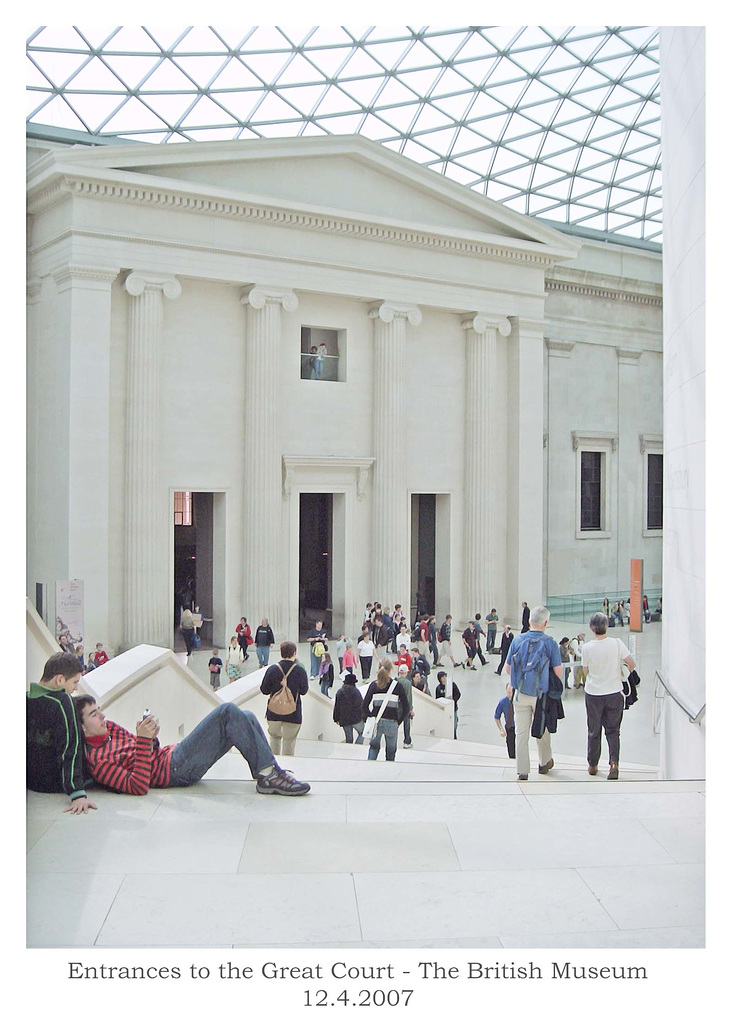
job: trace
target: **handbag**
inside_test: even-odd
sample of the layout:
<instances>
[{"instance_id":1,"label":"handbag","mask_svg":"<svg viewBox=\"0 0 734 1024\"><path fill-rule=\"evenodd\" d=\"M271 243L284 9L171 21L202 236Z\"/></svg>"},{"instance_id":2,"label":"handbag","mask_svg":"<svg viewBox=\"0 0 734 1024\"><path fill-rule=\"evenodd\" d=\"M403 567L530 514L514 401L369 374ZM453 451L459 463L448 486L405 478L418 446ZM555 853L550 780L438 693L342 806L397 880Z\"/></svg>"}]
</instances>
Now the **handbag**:
<instances>
[{"instance_id":1,"label":"handbag","mask_svg":"<svg viewBox=\"0 0 734 1024\"><path fill-rule=\"evenodd\" d=\"M377 725L382 717L387 706L387 699L384 699L376 716L370 717L365 723L362 735L364 739L371 739L376 731ZM399 680L394 679L387 691L377 691L385 694L385 698L389 697L394 691Z\"/></svg>"}]
</instances>

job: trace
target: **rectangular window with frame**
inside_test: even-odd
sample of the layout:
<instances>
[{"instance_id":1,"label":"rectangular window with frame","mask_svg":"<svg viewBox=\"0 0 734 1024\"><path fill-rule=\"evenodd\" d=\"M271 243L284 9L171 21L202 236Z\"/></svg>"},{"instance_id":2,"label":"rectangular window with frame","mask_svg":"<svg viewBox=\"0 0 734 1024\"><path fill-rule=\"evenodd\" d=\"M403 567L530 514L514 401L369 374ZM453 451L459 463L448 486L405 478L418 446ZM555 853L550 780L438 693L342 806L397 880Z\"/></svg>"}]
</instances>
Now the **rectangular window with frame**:
<instances>
[{"instance_id":1,"label":"rectangular window with frame","mask_svg":"<svg viewBox=\"0 0 734 1024\"><path fill-rule=\"evenodd\" d=\"M342 330L301 326L301 380L336 381L346 381L345 338L346 332Z\"/></svg>"},{"instance_id":2,"label":"rectangular window with frame","mask_svg":"<svg viewBox=\"0 0 734 1024\"><path fill-rule=\"evenodd\" d=\"M585 531L598 531L603 529L602 521L603 453L596 451L581 451L580 494L580 530Z\"/></svg>"},{"instance_id":3,"label":"rectangular window with frame","mask_svg":"<svg viewBox=\"0 0 734 1024\"><path fill-rule=\"evenodd\" d=\"M647 453L647 501L646 526L647 530L661 530L663 526L663 453Z\"/></svg>"}]
</instances>

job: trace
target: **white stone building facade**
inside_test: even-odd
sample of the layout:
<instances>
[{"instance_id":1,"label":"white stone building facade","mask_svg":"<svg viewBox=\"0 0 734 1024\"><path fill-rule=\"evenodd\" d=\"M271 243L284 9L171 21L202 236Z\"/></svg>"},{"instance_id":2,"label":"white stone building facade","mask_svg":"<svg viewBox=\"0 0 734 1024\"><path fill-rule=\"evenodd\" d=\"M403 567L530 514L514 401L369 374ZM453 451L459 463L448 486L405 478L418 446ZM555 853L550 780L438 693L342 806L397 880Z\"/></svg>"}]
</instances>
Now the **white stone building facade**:
<instances>
[{"instance_id":1,"label":"white stone building facade","mask_svg":"<svg viewBox=\"0 0 734 1024\"><path fill-rule=\"evenodd\" d=\"M626 589L630 558L645 558L645 581L660 586L662 531L648 528L647 457L662 451L661 257L657 251L575 238L493 202L362 138L350 136L162 146L64 147L32 142L29 153L28 488L28 584L75 578L85 580L86 637L119 649L143 642L170 646L175 631L176 493L198 494L208 542L197 547L215 643L223 644L242 613L254 624L266 615L279 638L296 636L305 614L302 550L319 539L304 535L305 495L317 495L328 515L328 601L333 632L357 630L366 600L414 607L422 557L429 561L432 612L460 620L493 607L516 622L521 600ZM598 468L598 527L580 529L581 453ZM312 379L306 338L330 338L331 379Z\"/></svg>"}]
</instances>

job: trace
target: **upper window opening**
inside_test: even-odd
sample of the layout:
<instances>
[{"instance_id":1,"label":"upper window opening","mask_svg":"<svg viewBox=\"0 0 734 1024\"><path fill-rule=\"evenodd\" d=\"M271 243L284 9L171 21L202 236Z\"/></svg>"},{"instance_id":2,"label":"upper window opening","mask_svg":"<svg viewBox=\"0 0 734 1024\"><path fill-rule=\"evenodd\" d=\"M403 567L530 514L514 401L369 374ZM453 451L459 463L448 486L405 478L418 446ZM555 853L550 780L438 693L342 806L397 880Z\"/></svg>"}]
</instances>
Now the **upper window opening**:
<instances>
[{"instance_id":1,"label":"upper window opening","mask_svg":"<svg viewBox=\"0 0 734 1024\"><path fill-rule=\"evenodd\" d=\"M301 380L339 381L345 380L344 338L346 332L332 329L302 326L301 331Z\"/></svg>"}]
</instances>

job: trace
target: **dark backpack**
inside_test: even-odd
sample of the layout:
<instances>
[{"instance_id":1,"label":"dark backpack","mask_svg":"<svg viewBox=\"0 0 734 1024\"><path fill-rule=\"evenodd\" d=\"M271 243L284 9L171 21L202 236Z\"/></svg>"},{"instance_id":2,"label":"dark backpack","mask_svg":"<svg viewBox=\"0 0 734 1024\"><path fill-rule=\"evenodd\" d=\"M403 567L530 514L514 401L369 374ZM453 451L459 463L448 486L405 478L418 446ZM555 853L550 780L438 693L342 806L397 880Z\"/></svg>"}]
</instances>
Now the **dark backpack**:
<instances>
[{"instance_id":1,"label":"dark backpack","mask_svg":"<svg viewBox=\"0 0 734 1024\"><path fill-rule=\"evenodd\" d=\"M513 688L527 694L536 696L542 692L541 683L546 669L550 661L545 636L541 636L524 643L513 652L511 660L511 679Z\"/></svg>"},{"instance_id":2,"label":"dark backpack","mask_svg":"<svg viewBox=\"0 0 734 1024\"><path fill-rule=\"evenodd\" d=\"M412 632L410 636L411 641L415 643L420 640L420 623L417 623Z\"/></svg>"},{"instance_id":3,"label":"dark backpack","mask_svg":"<svg viewBox=\"0 0 734 1024\"><path fill-rule=\"evenodd\" d=\"M448 641L449 639L448 630L445 622L441 624L439 634L441 641Z\"/></svg>"}]
</instances>

